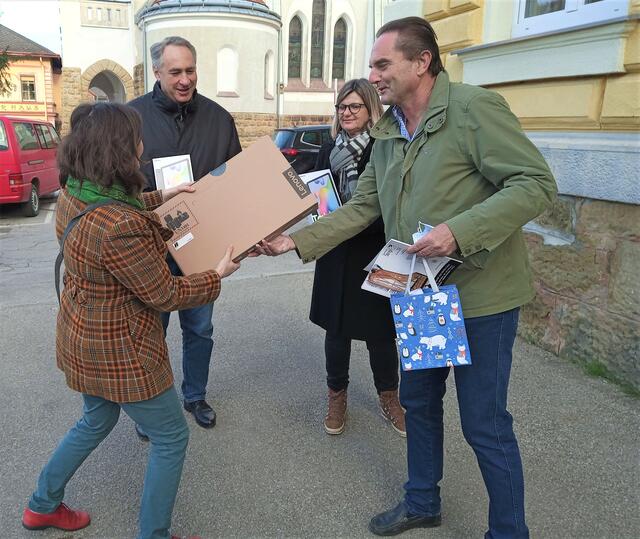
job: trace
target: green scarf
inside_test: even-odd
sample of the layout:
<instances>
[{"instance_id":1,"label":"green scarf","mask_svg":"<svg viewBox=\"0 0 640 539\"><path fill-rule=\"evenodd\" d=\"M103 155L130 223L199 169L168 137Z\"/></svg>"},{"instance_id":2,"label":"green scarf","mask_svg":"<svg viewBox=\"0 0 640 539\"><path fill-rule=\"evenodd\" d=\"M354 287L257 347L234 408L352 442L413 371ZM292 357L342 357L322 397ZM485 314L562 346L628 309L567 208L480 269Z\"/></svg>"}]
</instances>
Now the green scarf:
<instances>
[{"instance_id":1,"label":"green scarf","mask_svg":"<svg viewBox=\"0 0 640 539\"><path fill-rule=\"evenodd\" d=\"M127 194L122 185L116 184L108 188L100 186L89 180L85 179L82 182L68 175L66 184L66 188L69 194L88 204L92 204L98 202L110 199L114 199L128 204L140 209L144 209L144 205L140 199Z\"/></svg>"}]
</instances>

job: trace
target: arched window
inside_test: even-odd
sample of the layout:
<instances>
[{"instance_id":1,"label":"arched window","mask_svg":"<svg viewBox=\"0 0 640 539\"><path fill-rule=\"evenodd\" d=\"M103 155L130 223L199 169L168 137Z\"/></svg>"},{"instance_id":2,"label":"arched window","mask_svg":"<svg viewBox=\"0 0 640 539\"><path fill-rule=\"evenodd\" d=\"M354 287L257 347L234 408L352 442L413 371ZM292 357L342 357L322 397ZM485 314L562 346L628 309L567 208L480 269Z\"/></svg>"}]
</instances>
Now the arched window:
<instances>
[{"instance_id":1,"label":"arched window","mask_svg":"<svg viewBox=\"0 0 640 539\"><path fill-rule=\"evenodd\" d=\"M347 34L347 27L343 18L340 18L336 23L334 30L333 51L332 79L336 79L345 80L345 75L346 42Z\"/></svg>"},{"instance_id":2,"label":"arched window","mask_svg":"<svg viewBox=\"0 0 640 539\"><path fill-rule=\"evenodd\" d=\"M264 94L266 99L273 99L275 84L274 54L270 49L265 55L264 62Z\"/></svg>"},{"instance_id":3,"label":"arched window","mask_svg":"<svg viewBox=\"0 0 640 539\"><path fill-rule=\"evenodd\" d=\"M238 95L238 57L237 52L230 47L224 47L218 51L217 58L217 94L225 96Z\"/></svg>"},{"instance_id":4,"label":"arched window","mask_svg":"<svg viewBox=\"0 0 640 539\"><path fill-rule=\"evenodd\" d=\"M302 41L302 25L300 17L296 16L291 19L289 27L289 42L288 75L289 79L301 77L301 63Z\"/></svg>"},{"instance_id":5,"label":"arched window","mask_svg":"<svg viewBox=\"0 0 640 539\"><path fill-rule=\"evenodd\" d=\"M311 41L310 72L311 79L323 79L324 38L325 16L325 0L314 0L312 7Z\"/></svg>"}]
</instances>

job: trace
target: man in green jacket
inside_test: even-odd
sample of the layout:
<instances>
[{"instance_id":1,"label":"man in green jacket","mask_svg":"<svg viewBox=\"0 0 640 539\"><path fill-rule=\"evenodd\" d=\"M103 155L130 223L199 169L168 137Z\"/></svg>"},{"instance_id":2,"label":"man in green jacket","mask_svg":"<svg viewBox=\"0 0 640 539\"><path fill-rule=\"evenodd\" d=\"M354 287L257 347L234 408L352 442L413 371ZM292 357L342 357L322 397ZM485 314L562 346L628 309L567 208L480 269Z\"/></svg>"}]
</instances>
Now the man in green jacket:
<instances>
[{"instance_id":1,"label":"man in green jacket","mask_svg":"<svg viewBox=\"0 0 640 539\"><path fill-rule=\"evenodd\" d=\"M501 95L478 87L450 82L441 62L436 37L429 23L416 16L389 22L378 31L370 59L370 81L377 86L383 103L391 106L370 133L376 140L369 164L361 176L354 197L338 210L299 232L257 245L257 252L273 256L296 248L304 262L312 261L360 231L382 214L387 237L410 243L420 221L435 227L407 250L425 257L451 255L464 261L450 278L459 288L473 365L455 368L455 378L463 435L475 452L489 496L489 526L486 539L530 537L524 515L524 485L521 459L507 404L507 392L520 306L533 299L534 289L521 227L550 206L556 194L556 183L544 159L523 132ZM441 523L439 485L443 471L443 400L449 368L403 371L399 397L406 410L408 474L404 498L397 506L372 518L369 529L377 535L395 535L411 528L437 526Z\"/></svg>"}]
</instances>

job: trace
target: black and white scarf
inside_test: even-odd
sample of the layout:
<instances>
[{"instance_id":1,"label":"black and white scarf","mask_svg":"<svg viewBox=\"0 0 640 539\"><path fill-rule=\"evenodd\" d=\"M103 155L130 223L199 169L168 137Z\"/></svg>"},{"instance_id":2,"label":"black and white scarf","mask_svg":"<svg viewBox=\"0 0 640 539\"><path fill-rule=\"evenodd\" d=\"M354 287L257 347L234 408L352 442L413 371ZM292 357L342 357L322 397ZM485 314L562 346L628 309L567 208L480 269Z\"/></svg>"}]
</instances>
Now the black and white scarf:
<instances>
[{"instance_id":1,"label":"black and white scarf","mask_svg":"<svg viewBox=\"0 0 640 539\"><path fill-rule=\"evenodd\" d=\"M366 131L351 138L342 130L336 137L334 148L330 152L330 162L331 168L338 176L337 181L337 185L340 196L343 203L347 202L352 196L355 191L358 179L358 164L370 140L370 134Z\"/></svg>"}]
</instances>

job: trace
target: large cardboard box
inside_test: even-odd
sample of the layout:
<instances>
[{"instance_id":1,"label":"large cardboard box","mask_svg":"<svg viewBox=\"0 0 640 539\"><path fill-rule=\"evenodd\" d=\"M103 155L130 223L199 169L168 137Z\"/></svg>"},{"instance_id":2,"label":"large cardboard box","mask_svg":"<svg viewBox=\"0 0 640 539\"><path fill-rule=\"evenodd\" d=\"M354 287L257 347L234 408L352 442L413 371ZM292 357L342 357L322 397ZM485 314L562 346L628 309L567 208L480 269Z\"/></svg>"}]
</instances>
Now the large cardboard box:
<instances>
[{"instance_id":1,"label":"large cardboard box","mask_svg":"<svg viewBox=\"0 0 640 539\"><path fill-rule=\"evenodd\" d=\"M256 243L265 238L271 239L317 209L317 200L270 139L266 136L259 139L238 155L197 181L194 193L181 193L155 210L163 224L175 232L172 239L167 242L170 252L185 275L213 269L224 254L229 245L234 245L234 259L238 261L246 256Z\"/></svg>"}]
</instances>

